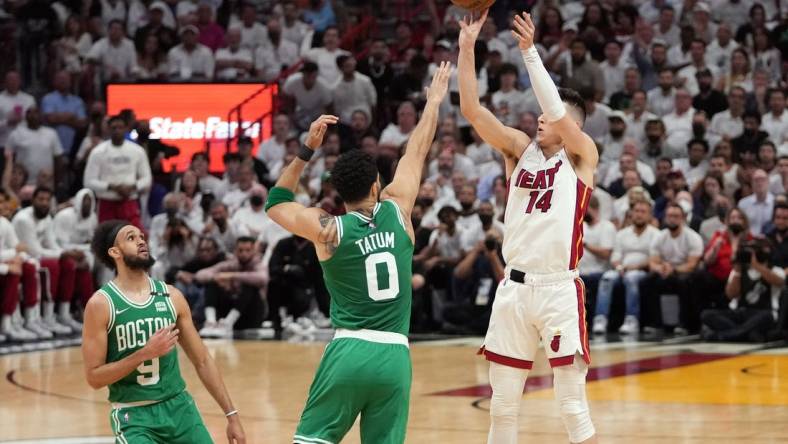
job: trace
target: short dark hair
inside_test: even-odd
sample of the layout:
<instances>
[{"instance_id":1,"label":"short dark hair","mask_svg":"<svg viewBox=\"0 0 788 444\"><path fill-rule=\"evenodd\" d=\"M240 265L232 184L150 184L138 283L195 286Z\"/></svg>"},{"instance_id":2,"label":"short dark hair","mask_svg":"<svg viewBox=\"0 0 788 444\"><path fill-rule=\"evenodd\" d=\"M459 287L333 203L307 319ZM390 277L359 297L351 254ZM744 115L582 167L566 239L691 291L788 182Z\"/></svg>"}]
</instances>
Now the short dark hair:
<instances>
[{"instance_id":1,"label":"short dark hair","mask_svg":"<svg viewBox=\"0 0 788 444\"><path fill-rule=\"evenodd\" d=\"M585 123L586 115L585 105L585 101L583 97L576 91L572 89L568 88L558 88L559 96L563 102L573 107L577 111L581 118L581 123Z\"/></svg>"},{"instance_id":2,"label":"short dark hair","mask_svg":"<svg viewBox=\"0 0 788 444\"><path fill-rule=\"evenodd\" d=\"M450 213L453 213L456 217L459 213L455 207L448 205L446 205L441 208L440 209L437 214L437 218L441 221Z\"/></svg>"},{"instance_id":3,"label":"short dark hair","mask_svg":"<svg viewBox=\"0 0 788 444\"><path fill-rule=\"evenodd\" d=\"M374 159L370 154L358 149L353 149L341 155L337 160L331 173L330 183L335 187L342 200L347 203L353 203L358 202L367 197L373 184L377 181L378 175L378 171L376 163Z\"/></svg>"},{"instance_id":4,"label":"short dark hair","mask_svg":"<svg viewBox=\"0 0 788 444\"><path fill-rule=\"evenodd\" d=\"M249 236L241 236L236 239L235 245L236 243L236 246L242 243L250 243L254 244L257 240L253 237Z\"/></svg>"},{"instance_id":5,"label":"short dark hair","mask_svg":"<svg viewBox=\"0 0 788 444\"><path fill-rule=\"evenodd\" d=\"M663 157L665 156L661 157L657 160L657 163L662 162L666 162L670 165L672 166L673 164L673 160L669 157Z\"/></svg>"},{"instance_id":6,"label":"short dark hair","mask_svg":"<svg viewBox=\"0 0 788 444\"><path fill-rule=\"evenodd\" d=\"M233 152L229 153L225 153L223 156L223 161L225 164L232 161L236 161L240 162L242 160L241 159L240 155L236 152Z\"/></svg>"},{"instance_id":7,"label":"short dark hair","mask_svg":"<svg viewBox=\"0 0 788 444\"><path fill-rule=\"evenodd\" d=\"M609 39L611 40L607 40L604 45L605 47L609 44L614 44L620 48L618 49L622 49L623 47L622 43L620 41L613 39Z\"/></svg>"},{"instance_id":8,"label":"short dark hair","mask_svg":"<svg viewBox=\"0 0 788 444\"><path fill-rule=\"evenodd\" d=\"M122 122L124 125L128 125L126 121L122 116L118 114L119 115L114 115L109 117L106 125L110 125L115 122L118 121Z\"/></svg>"},{"instance_id":9,"label":"short dark hair","mask_svg":"<svg viewBox=\"0 0 788 444\"><path fill-rule=\"evenodd\" d=\"M123 20L115 18L115 19L110 20L108 23L107 28L110 28L113 24L117 24L121 26L125 30L124 24Z\"/></svg>"},{"instance_id":10,"label":"short dark hair","mask_svg":"<svg viewBox=\"0 0 788 444\"><path fill-rule=\"evenodd\" d=\"M518 77L519 73L519 72L517 68L514 64L508 63L504 63L501 67L499 73L500 77L506 74L512 74Z\"/></svg>"},{"instance_id":11,"label":"short dark hair","mask_svg":"<svg viewBox=\"0 0 788 444\"><path fill-rule=\"evenodd\" d=\"M191 162L193 162L199 158L203 158L206 162L208 161L208 157L207 152L202 151L198 151L193 154L191 158Z\"/></svg>"},{"instance_id":12,"label":"short dark hair","mask_svg":"<svg viewBox=\"0 0 788 444\"><path fill-rule=\"evenodd\" d=\"M350 55L342 54L336 57L336 63L337 67L341 69L343 64L351 57Z\"/></svg>"},{"instance_id":13,"label":"short dark hair","mask_svg":"<svg viewBox=\"0 0 788 444\"><path fill-rule=\"evenodd\" d=\"M37 186L34 190L32 196L33 199L36 198L38 194L43 193L48 193L53 196L54 192L51 188L44 186Z\"/></svg>"},{"instance_id":14,"label":"short dark hair","mask_svg":"<svg viewBox=\"0 0 788 444\"><path fill-rule=\"evenodd\" d=\"M313 73L318 72L318 66L315 62L309 61L305 61L302 66L301 71L303 73Z\"/></svg>"},{"instance_id":15,"label":"short dark hair","mask_svg":"<svg viewBox=\"0 0 788 444\"><path fill-rule=\"evenodd\" d=\"M113 258L108 254L108 250L115 244L117 234L124 226L129 225L129 221L115 219L103 222L98 226L91 241L91 249L94 255L99 261L112 270L116 270L117 266Z\"/></svg>"},{"instance_id":16,"label":"short dark hair","mask_svg":"<svg viewBox=\"0 0 788 444\"><path fill-rule=\"evenodd\" d=\"M750 110L748 110L744 112L742 116L742 120L744 120L748 118L752 118L756 119L759 124L761 123L761 115L756 111Z\"/></svg>"},{"instance_id":17,"label":"short dark hair","mask_svg":"<svg viewBox=\"0 0 788 444\"><path fill-rule=\"evenodd\" d=\"M686 215L686 213L683 208L678 203L672 202L670 203L668 203L665 208L665 214L667 214L667 210L670 208L676 208L680 210L682 215Z\"/></svg>"},{"instance_id":18,"label":"short dark hair","mask_svg":"<svg viewBox=\"0 0 788 444\"><path fill-rule=\"evenodd\" d=\"M709 147L708 142L704 139L692 139L687 143L687 147L688 151L694 145L699 144L703 146L704 150L704 152L708 153L709 149Z\"/></svg>"}]
</instances>

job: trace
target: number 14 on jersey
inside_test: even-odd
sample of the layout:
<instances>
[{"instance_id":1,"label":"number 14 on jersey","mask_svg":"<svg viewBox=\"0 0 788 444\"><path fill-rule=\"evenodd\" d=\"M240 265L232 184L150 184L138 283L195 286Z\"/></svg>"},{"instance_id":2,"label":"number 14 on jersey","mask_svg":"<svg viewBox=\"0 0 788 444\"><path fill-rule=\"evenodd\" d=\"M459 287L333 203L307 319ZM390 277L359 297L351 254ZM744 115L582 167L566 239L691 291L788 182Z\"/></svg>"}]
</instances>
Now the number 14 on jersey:
<instances>
[{"instance_id":1,"label":"number 14 on jersey","mask_svg":"<svg viewBox=\"0 0 788 444\"><path fill-rule=\"evenodd\" d=\"M553 191L551 188L547 190L534 190L530 192L530 194L526 210L526 214L530 214L536 209L540 210L544 213L550 210Z\"/></svg>"}]
</instances>

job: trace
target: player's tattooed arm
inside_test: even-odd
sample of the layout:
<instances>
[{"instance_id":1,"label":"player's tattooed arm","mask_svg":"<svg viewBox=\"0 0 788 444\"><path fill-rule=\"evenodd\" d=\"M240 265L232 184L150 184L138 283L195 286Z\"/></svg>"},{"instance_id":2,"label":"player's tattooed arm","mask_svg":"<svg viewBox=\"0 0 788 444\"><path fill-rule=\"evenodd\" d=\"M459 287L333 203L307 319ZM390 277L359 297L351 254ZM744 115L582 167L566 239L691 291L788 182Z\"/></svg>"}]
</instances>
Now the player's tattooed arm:
<instances>
[{"instance_id":1,"label":"player's tattooed arm","mask_svg":"<svg viewBox=\"0 0 788 444\"><path fill-rule=\"evenodd\" d=\"M323 212L319 217L320 224L322 228L318 236L318 242L323 245L326 250L329 254L333 254L336 250L338 246L338 235L335 217L325 212Z\"/></svg>"}]
</instances>

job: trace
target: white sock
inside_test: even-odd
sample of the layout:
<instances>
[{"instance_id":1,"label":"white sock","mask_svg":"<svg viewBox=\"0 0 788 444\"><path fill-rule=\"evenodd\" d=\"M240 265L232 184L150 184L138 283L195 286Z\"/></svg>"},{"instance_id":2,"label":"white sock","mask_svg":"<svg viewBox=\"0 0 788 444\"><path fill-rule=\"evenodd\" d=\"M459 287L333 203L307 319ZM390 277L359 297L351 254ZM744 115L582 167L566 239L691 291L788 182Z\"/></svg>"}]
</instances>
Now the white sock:
<instances>
[{"instance_id":1,"label":"white sock","mask_svg":"<svg viewBox=\"0 0 788 444\"><path fill-rule=\"evenodd\" d=\"M523 394L524 387L529 371L490 362L490 383L493 389L490 411L491 423L488 438L488 444L517 444L518 424L519 409Z\"/></svg>"},{"instance_id":2,"label":"white sock","mask_svg":"<svg viewBox=\"0 0 788 444\"><path fill-rule=\"evenodd\" d=\"M233 326L240 317L241 316L240 312L236 309L231 309L227 316L225 317L225 321L231 326Z\"/></svg>"},{"instance_id":3,"label":"white sock","mask_svg":"<svg viewBox=\"0 0 788 444\"><path fill-rule=\"evenodd\" d=\"M70 312L70 302L62 302L58 304L58 316L61 318L69 318L71 317Z\"/></svg>"},{"instance_id":4,"label":"white sock","mask_svg":"<svg viewBox=\"0 0 788 444\"><path fill-rule=\"evenodd\" d=\"M0 320L0 331L5 332L9 331L12 327L11 322L11 315L2 315L2 317Z\"/></svg>"},{"instance_id":5,"label":"white sock","mask_svg":"<svg viewBox=\"0 0 788 444\"><path fill-rule=\"evenodd\" d=\"M47 320L52 320L54 317L54 302L48 301L46 301L42 304L44 304L44 319Z\"/></svg>"},{"instance_id":6,"label":"white sock","mask_svg":"<svg viewBox=\"0 0 788 444\"><path fill-rule=\"evenodd\" d=\"M216 309L213 307L205 307L205 313L206 323L216 323Z\"/></svg>"},{"instance_id":7,"label":"white sock","mask_svg":"<svg viewBox=\"0 0 788 444\"><path fill-rule=\"evenodd\" d=\"M26 322L31 322L35 321L38 317L38 313L40 308L38 304L35 305L31 307L24 308L24 318Z\"/></svg>"}]
</instances>

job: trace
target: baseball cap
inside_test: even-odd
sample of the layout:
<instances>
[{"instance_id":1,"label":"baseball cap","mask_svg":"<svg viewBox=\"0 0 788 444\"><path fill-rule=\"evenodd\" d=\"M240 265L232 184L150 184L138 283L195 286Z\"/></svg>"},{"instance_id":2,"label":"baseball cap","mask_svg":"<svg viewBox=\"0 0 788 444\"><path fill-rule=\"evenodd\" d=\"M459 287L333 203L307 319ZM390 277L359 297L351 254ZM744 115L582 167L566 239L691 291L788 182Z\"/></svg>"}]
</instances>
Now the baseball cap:
<instances>
[{"instance_id":1,"label":"baseball cap","mask_svg":"<svg viewBox=\"0 0 788 444\"><path fill-rule=\"evenodd\" d=\"M167 7L163 2L159 1L156 1L151 3L148 9L150 11L156 10L160 10L162 13L166 13Z\"/></svg>"},{"instance_id":2,"label":"baseball cap","mask_svg":"<svg viewBox=\"0 0 788 444\"><path fill-rule=\"evenodd\" d=\"M563 24L562 30L563 32L570 31L578 32L579 30L577 23L573 21L570 21Z\"/></svg>"},{"instance_id":3,"label":"baseball cap","mask_svg":"<svg viewBox=\"0 0 788 444\"><path fill-rule=\"evenodd\" d=\"M622 121L626 121L626 117L625 113L619 110L616 110L609 113L608 118L609 120L617 118L617 119L621 119Z\"/></svg>"},{"instance_id":4,"label":"baseball cap","mask_svg":"<svg viewBox=\"0 0 788 444\"><path fill-rule=\"evenodd\" d=\"M179 34L182 35L187 32L192 32L196 35L199 34L199 30L196 26L192 25L184 25L180 30Z\"/></svg>"},{"instance_id":5,"label":"baseball cap","mask_svg":"<svg viewBox=\"0 0 788 444\"><path fill-rule=\"evenodd\" d=\"M434 47L441 47L447 50L451 50L452 46L450 42L446 39L442 39L437 41L434 45Z\"/></svg>"},{"instance_id":6,"label":"baseball cap","mask_svg":"<svg viewBox=\"0 0 788 444\"><path fill-rule=\"evenodd\" d=\"M707 3L703 2L699 2L693 7L693 12L701 12L710 13L711 11L710 7Z\"/></svg>"}]
</instances>

